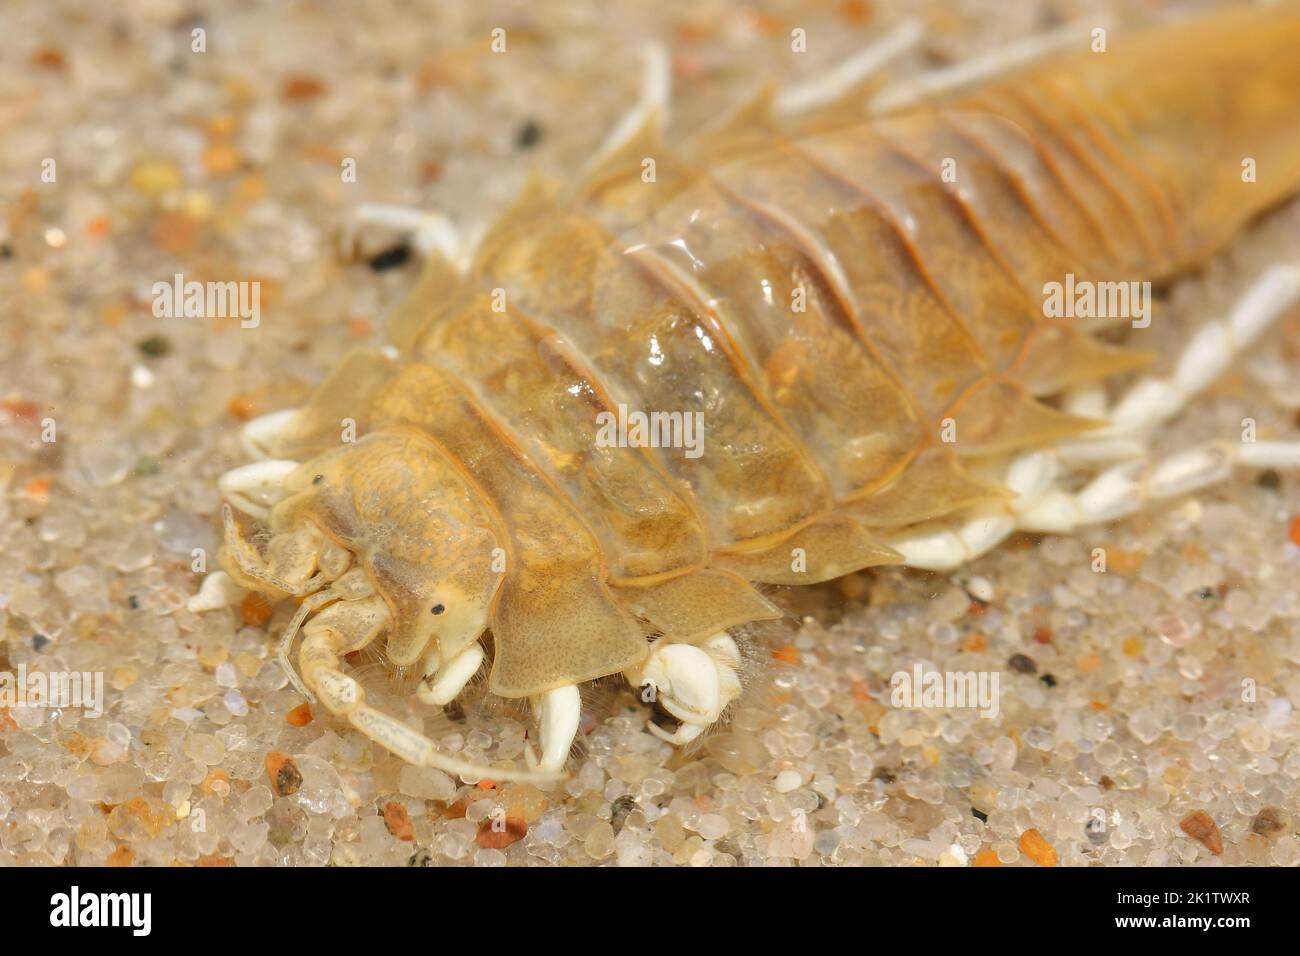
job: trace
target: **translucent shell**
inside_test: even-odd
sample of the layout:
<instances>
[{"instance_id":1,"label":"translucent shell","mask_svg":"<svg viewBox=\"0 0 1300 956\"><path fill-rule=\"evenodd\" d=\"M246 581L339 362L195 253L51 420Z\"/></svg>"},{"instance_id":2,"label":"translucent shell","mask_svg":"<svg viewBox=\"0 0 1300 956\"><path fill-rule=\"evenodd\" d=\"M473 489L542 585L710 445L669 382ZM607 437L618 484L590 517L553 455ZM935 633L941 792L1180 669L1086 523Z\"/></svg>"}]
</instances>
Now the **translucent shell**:
<instances>
[{"instance_id":1,"label":"translucent shell","mask_svg":"<svg viewBox=\"0 0 1300 956\"><path fill-rule=\"evenodd\" d=\"M1044 317L1044 284L1071 274L1096 281L1158 280L1205 258L1245 220L1300 185L1300 129L1295 112L1300 24L1294 14L1257 11L1159 31L1102 55L1085 52L917 111L862 123L832 109L789 129L752 110L756 136L732 129L719 141L656 151L650 180L638 146L614 155L586 182L566 190L535 181L484 237L463 276L436 259L389 325L401 359L365 351L349 356L292 423L275 452L307 462L308 484L274 512L275 523L309 520L362 557L399 624L388 646L399 663L435 637L449 654L488 627L494 644L493 691L518 697L620 671L645 658L648 634L696 643L727 627L780 615L753 585L811 583L898 559L877 535L998 499L1006 490L979 477L988 459L1052 443L1097 425L1045 403L1042 398L1137 367L1149 356L1096 341L1084 324ZM660 413L703 424L701 450L599 440L600 421L632 412ZM1248 140L1268 181L1243 188L1238 153ZM426 606L442 598L458 617L435 627ZM361 441L339 448L339 420L355 420Z\"/></svg>"}]
</instances>

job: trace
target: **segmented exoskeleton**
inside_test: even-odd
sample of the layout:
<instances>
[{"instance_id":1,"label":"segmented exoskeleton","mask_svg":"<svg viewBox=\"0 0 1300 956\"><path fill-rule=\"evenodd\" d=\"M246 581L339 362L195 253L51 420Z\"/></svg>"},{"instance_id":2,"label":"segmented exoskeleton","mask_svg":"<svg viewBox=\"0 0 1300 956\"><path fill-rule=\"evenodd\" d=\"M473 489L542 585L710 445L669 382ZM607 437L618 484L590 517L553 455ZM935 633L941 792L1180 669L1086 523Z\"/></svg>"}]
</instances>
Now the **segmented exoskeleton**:
<instances>
[{"instance_id":1,"label":"segmented exoskeleton","mask_svg":"<svg viewBox=\"0 0 1300 956\"><path fill-rule=\"evenodd\" d=\"M1112 410L1096 384L1144 363L1146 354L1097 340L1094 323L1043 316L1046 283L1163 281L1204 261L1250 218L1300 188L1300 13L1275 9L1237 11L1123 38L908 109L868 119L852 96L792 121L777 121L763 99L700 141L675 150L658 145L656 114L572 189L536 181L480 241L464 269L434 254L418 286L388 324L396 352L362 351L347 357L302 410L253 423L249 441L272 459L231 474L227 496L271 528L265 557L245 540L228 509L223 566L244 587L305 598L284 643L303 625L302 688L407 760L474 772L366 703L339 658L386 633L389 660L421 668L423 700L445 704L481 666L490 634L492 693L539 702L544 773L561 767L577 724L577 684L620 672L655 689L683 727L667 739L684 743L715 719L739 689L729 628L782 614L754 585L815 583L886 562L947 569L986 550L1017 528L1057 530L1106 519L1217 478L1232 460L1295 462L1294 446L1199 449L1175 461L1148 467L1142 437L1223 368L1300 289L1296 269L1272 272L1237 313L1198 332L1172 378L1148 380ZM601 425L638 411L703 424L699 452L601 439ZM1076 495L1056 482L1059 467L1085 460L1117 463ZM340 444L340 420L356 419L360 440ZM1252 182L1241 176L1244 156L1260 171Z\"/></svg>"}]
</instances>

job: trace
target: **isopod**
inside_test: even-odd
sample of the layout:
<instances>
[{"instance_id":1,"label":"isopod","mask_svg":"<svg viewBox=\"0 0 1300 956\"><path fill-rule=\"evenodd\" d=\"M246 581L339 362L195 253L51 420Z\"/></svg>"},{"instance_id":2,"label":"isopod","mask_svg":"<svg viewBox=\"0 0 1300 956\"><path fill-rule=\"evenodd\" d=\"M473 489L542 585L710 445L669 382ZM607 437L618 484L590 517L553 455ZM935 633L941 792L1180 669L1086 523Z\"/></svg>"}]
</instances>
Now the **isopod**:
<instances>
[{"instance_id":1,"label":"isopod","mask_svg":"<svg viewBox=\"0 0 1300 956\"><path fill-rule=\"evenodd\" d=\"M863 75L913 40L915 31L893 34L862 57L855 77L761 98L677 150L660 143L665 104L662 57L650 57L644 102L574 185L536 180L471 248L439 217L372 209L373 217L413 232L429 259L417 286L388 322L392 348L349 354L302 408L251 421L244 440L261 459L227 474L223 568L237 586L301 602L280 642L279 655L297 689L408 762L498 779L552 777L561 772L578 728L581 684L618 673L653 694L680 725L652 731L677 745L697 739L740 693L740 653L729 630L783 615L762 586L816 583L881 564L952 570L1019 531L1062 531L1131 514L1145 504L1207 486L1235 465L1297 467L1300 443L1221 441L1152 461L1148 439L1300 297L1300 265L1270 268L1229 314L1199 327L1167 377L1144 376L1113 402L1104 383L1151 357L1096 333L1150 319L1135 295L1204 263L1253 217L1300 190L1300 15L1289 9L1224 12L1022 65L900 82L862 105ZM419 670L421 701L446 705L490 659L490 692L533 701L540 727L529 770L478 767L440 752L427 737L371 706L341 658L383 637L390 663ZM270 532L264 552L245 534L231 504ZM1069 299L1071 316L1049 315L1051 294ZM355 422L356 441L340 440L340 423Z\"/></svg>"}]
</instances>

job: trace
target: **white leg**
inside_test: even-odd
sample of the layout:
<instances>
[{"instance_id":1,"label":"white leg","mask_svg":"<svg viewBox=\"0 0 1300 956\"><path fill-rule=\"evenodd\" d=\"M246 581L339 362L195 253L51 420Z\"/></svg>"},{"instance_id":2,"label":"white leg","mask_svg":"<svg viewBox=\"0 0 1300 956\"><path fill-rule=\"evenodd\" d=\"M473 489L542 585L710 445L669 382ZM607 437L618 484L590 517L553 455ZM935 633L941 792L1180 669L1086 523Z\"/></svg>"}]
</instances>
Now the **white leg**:
<instances>
[{"instance_id":1,"label":"white leg","mask_svg":"<svg viewBox=\"0 0 1300 956\"><path fill-rule=\"evenodd\" d=\"M373 203L362 203L353 213L342 236L341 242L345 256L354 257L358 254L361 232L368 227L407 236L419 252L426 257L434 253L440 254L450 263L462 269L466 264L470 250L460 231L450 219L438 213L400 205Z\"/></svg>"},{"instance_id":2,"label":"white leg","mask_svg":"<svg viewBox=\"0 0 1300 956\"><path fill-rule=\"evenodd\" d=\"M368 737L380 744L406 762L418 766L433 767L471 782L485 780L548 783L564 778L561 769L549 770L542 767L531 771L510 770L480 765L440 752L431 739L393 717L363 703L363 697L359 697L346 715L350 723ZM361 689L353 683L357 693L361 695Z\"/></svg>"},{"instance_id":3,"label":"white leg","mask_svg":"<svg viewBox=\"0 0 1300 956\"><path fill-rule=\"evenodd\" d=\"M292 596L304 596L319 590L328 582L324 573L310 574L317 567L324 539L309 526L302 526L272 540L269 553L281 545L278 556L273 555L270 566L254 546L244 538L229 503L224 503L222 507L224 547L236 564L241 574L265 587L249 586L264 591L271 589Z\"/></svg>"},{"instance_id":4,"label":"white leg","mask_svg":"<svg viewBox=\"0 0 1300 956\"><path fill-rule=\"evenodd\" d=\"M1055 451L1058 458L1061 462L1074 465L1098 465L1142 458L1147 452L1148 442L1141 437L1129 436L1093 437L1086 435L1078 439L1062 442L1056 446Z\"/></svg>"},{"instance_id":5,"label":"white leg","mask_svg":"<svg viewBox=\"0 0 1300 956\"><path fill-rule=\"evenodd\" d=\"M1264 442L1244 443L1234 449L1234 464L1244 467L1259 468L1272 468L1292 470L1300 470L1300 442L1268 441Z\"/></svg>"},{"instance_id":6,"label":"white leg","mask_svg":"<svg viewBox=\"0 0 1300 956\"><path fill-rule=\"evenodd\" d=\"M717 663L724 664L734 670L739 666L741 658L739 650L731 636L725 632L721 632L709 638L700 645Z\"/></svg>"},{"instance_id":7,"label":"white leg","mask_svg":"<svg viewBox=\"0 0 1300 956\"><path fill-rule=\"evenodd\" d=\"M530 767L542 773L558 773L564 766L579 728L581 713L581 698L576 685L564 685L532 698L538 719L540 743L542 752L540 760L530 745L526 751L526 758Z\"/></svg>"},{"instance_id":8,"label":"white leg","mask_svg":"<svg viewBox=\"0 0 1300 956\"><path fill-rule=\"evenodd\" d=\"M308 615L336 597L328 592L317 592L303 600L276 645L276 654L277 660L290 683L298 693L311 703L316 701L315 695L293 666L289 656L293 641Z\"/></svg>"},{"instance_id":9,"label":"white leg","mask_svg":"<svg viewBox=\"0 0 1300 956\"><path fill-rule=\"evenodd\" d=\"M369 620L365 622L370 629L369 636L355 646L345 647L344 652L359 648L388 626L390 620L387 609L378 598L372 598L373 590L362 568L353 568L328 588L311 594L302 601L276 645L277 659L293 687L310 702L315 702L315 697L304 678L300 677L290 660L290 651L295 637L309 615L334 602L349 601L349 613L353 615L351 630L360 627L362 616L359 612L363 609L368 611ZM334 615L332 609L319 615L305 630L309 636L317 629L329 626ZM368 605L361 604L367 599L371 599Z\"/></svg>"},{"instance_id":10,"label":"white leg","mask_svg":"<svg viewBox=\"0 0 1300 956\"><path fill-rule=\"evenodd\" d=\"M1166 378L1146 377L1136 382L1111 410L1095 393L1067 396L1063 407L1070 412L1109 420L1109 426L1059 444L1056 449L1061 461L1073 464L1098 464L1139 459L1146 454L1149 433L1183 409L1192 397L1220 376L1241 353L1252 345L1278 317L1300 302L1300 265L1284 264L1271 267L1253 283L1226 319L1211 321L1197 329L1178 360L1173 376Z\"/></svg>"},{"instance_id":11,"label":"white leg","mask_svg":"<svg viewBox=\"0 0 1300 956\"><path fill-rule=\"evenodd\" d=\"M741 660L741 655L733 639L725 631L710 638L700 645L713 660L718 675L720 694L720 703L719 714L733 701L740 696L742 688L737 673Z\"/></svg>"},{"instance_id":12,"label":"white leg","mask_svg":"<svg viewBox=\"0 0 1300 956\"><path fill-rule=\"evenodd\" d=\"M882 90L870 103L873 113L889 112L911 106L920 101L964 87L993 76L1004 74L1058 50L1086 42L1092 29L1105 25L1096 21L1084 22L1080 21L1022 39L978 57L901 81Z\"/></svg>"},{"instance_id":13,"label":"white leg","mask_svg":"<svg viewBox=\"0 0 1300 956\"><path fill-rule=\"evenodd\" d=\"M308 677L328 710L344 718L359 731L408 763L417 766L434 767L472 782L486 779L541 783L557 780L562 774L542 770L528 771L508 770L480 765L440 752L430 738L395 718L366 704L364 691L355 680L338 669L334 650L323 642L310 650L318 658ZM335 658L333 666L328 662L331 657ZM304 653L309 650L305 642Z\"/></svg>"},{"instance_id":14,"label":"white leg","mask_svg":"<svg viewBox=\"0 0 1300 956\"><path fill-rule=\"evenodd\" d=\"M678 745L692 741L717 720L728 705L739 695L741 688L735 670L740 660L739 652L729 634L719 633L698 646L662 641L654 646L644 664L625 672L625 677L635 686L649 690L666 711L681 723L676 732L669 734L650 721L646 728L665 741Z\"/></svg>"},{"instance_id":15,"label":"white leg","mask_svg":"<svg viewBox=\"0 0 1300 956\"><path fill-rule=\"evenodd\" d=\"M925 570L948 571L968 562L995 547L1016 529L1016 519L1006 508L991 507L974 512L956 524L930 524L921 526L895 538L889 538L884 542L901 554L905 566Z\"/></svg>"},{"instance_id":16,"label":"white leg","mask_svg":"<svg viewBox=\"0 0 1300 956\"><path fill-rule=\"evenodd\" d=\"M1236 443L1218 442L1187 449L1154 463L1141 461L1123 463L1103 472L1076 494L1053 490L1019 517L1018 527L1023 530L1065 532L1082 525L1111 521L1134 513L1150 502L1202 489L1225 479L1234 465L1255 468L1261 467L1300 468L1300 442L1272 442Z\"/></svg>"},{"instance_id":17,"label":"white leg","mask_svg":"<svg viewBox=\"0 0 1300 956\"><path fill-rule=\"evenodd\" d=\"M439 752L431 739L393 717L366 704L364 690L355 679L341 669L340 656L365 646L387 628L389 621L387 606L380 597L372 594L357 600L342 600L319 614L306 626L299 658L302 677L328 711L345 719L355 728L408 763L437 768L472 781L488 779L544 782L556 779L560 774L544 771L518 771L482 766ZM339 582L340 591L335 597L361 593L365 586L352 578L349 583Z\"/></svg>"},{"instance_id":18,"label":"white leg","mask_svg":"<svg viewBox=\"0 0 1300 956\"><path fill-rule=\"evenodd\" d=\"M1061 406L1063 411L1077 416L1098 419L1106 419L1109 413L1109 405L1105 387L1099 383L1091 383L1073 388L1063 394Z\"/></svg>"},{"instance_id":19,"label":"white leg","mask_svg":"<svg viewBox=\"0 0 1300 956\"><path fill-rule=\"evenodd\" d=\"M1107 522L1131 515L1152 502L1203 489L1227 478L1232 466L1300 469L1300 442L1274 442L1212 443L1184 450L1154 463L1143 459L1125 461L1099 474L1079 492L1071 493L1051 487L1059 467L1053 452L1041 451L1019 456L1009 469L1006 484L1017 496L1007 505L992 505L970 511L960 522L937 522L910 529L884 542L902 554L905 567L941 571L955 568L989 551L1014 531L1066 532L1083 525Z\"/></svg>"},{"instance_id":20,"label":"white leg","mask_svg":"<svg viewBox=\"0 0 1300 956\"><path fill-rule=\"evenodd\" d=\"M444 665L439 659L435 647L425 659L425 676L416 694L421 701L436 706L444 706L454 699L481 667L486 655L481 645L476 641L470 645Z\"/></svg>"},{"instance_id":21,"label":"white leg","mask_svg":"<svg viewBox=\"0 0 1300 956\"><path fill-rule=\"evenodd\" d=\"M1020 517L1020 527L1027 530L1064 531L1082 524L1111 520L1135 512L1147 502L1202 488L1225 478L1232 465L1294 468L1300 444L1288 442L1222 443L1189 449L1155 464L1143 462L1147 434L1184 408L1188 400L1220 376L1243 351L1255 343L1278 317L1300 302L1300 264L1270 266L1251 286L1225 319L1212 321L1197 329L1179 358L1173 375L1167 378L1148 377L1135 384L1108 415L1110 426L1057 447L1062 460L1079 463L1121 461L1074 495L1055 490Z\"/></svg>"},{"instance_id":22,"label":"white leg","mask_svg":"<svg viewBox=\"0 0 1300 956\"><path fill-rule=\"evenodd\" d=\"M260 460L273 457L276 440L290 420L298 413L298 409L288 409L260 416L246 423L241 430L241 441L247 453L255 459Z\"/></svg>"},{"instance_id":23,"label":"white leg","mask_svg":"<svg viewBox=\"0 0 1300 956\"><path fill-rule=\"evenodd\" d=\"M649 43L642 49L643 69L639 99L595 151L584 167L580 178L585 178L600 167L604 162L637 137L653 116L658 115L661 124L667 125L671 95L671 61L668 49L660 43Z\"/></svg>"},{"instance_id":24,"label":"white leg","mask_svg":"<svg viewBox=\"0 0 1300 956\"><path fill-rule=\"evenodd\" d=\"M208 574L204 579L197 594L190 598L186 606L189 611L196 613L233 606L241 602L247 591L236 583L225 571L215 571Z\"/></svg>"},{"instance_id":25,"label":"white leg","mask_svg":"<svg viewBox=\"0 0 1300 956\"><path fill-rule=\"evenodd\" d=\"M1225 319L1207 322L1196 330L1179 358L1173 375L1168 378L1147 377L1139 381L1118 402L1109 416L1111 425L1079 440L1080 445L1092 441L1129 437L1149 430L1166 421L1182 409L1191 398L1220 376L1241 353L1255 343L1276 319L1300 301L1300 264L1282 264L1270 267L1251 286Z\"/></svg>"},{"instance_id":26,"label":"white leg","mask_svg":"<svg viewBox=\"0 0 1300 956\"><path fill-rule=\"evenodd\" d=\"M958 522L934 522L922 525L885 539L885 543L900 553L906 566L920 569L942 571L951 570L990 550L1017 529L1017 512L1030 507L1048 492L1058 473L1058 464L1054 454L1049 451L1041 450L1022 454L1011 462L1003 482L1015 496L1006 504L992 504L973 509Z\"/></svg>"},{"instance_id":27,"label":"white leg","mask_svg":"<svg viewBox=\"0 0 1300 956\"><path fill-rule=\"evenodd\" d=\"M923 35L923 27L919 20L910 19L901 23L883 37L824 73L807 82L784 89L776 97L773 103L773 112L780 117L788 117L829 104L845 96L869 77L877 73L888 64L915 47Z\"/></svg>"},{"instance_id":28,"label":"white leg","mask_svg":"<svg viewBox=\"0 0 1300 956\"><path fill-rule=\"evenodd\" d=\"M219 480L219 489L228 501L242 512L264 523L269 518L270 508L286 496L282 483L298 466L298 462L287 460L264 460L245 465L225 473Z\"/></svg>"}]
</instances>

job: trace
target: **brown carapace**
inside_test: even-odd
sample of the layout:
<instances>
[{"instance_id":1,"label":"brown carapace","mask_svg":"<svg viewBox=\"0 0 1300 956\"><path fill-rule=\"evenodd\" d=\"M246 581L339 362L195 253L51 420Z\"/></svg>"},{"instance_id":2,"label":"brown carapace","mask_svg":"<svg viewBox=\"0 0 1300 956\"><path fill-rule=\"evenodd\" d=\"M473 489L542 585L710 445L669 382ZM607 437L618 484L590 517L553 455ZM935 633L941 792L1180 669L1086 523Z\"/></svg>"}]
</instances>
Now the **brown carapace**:
<instances>
[{"instance_id":1,"label":"brown carapace","mask_svg":"<svg viewBox=\"0 0 1300 956\"><path fill-rule=\"evenodd\" d=\"M326 577L325 554L348 551L388 610L387 657L407 665L434 650L443 662L490 634L492 692L518 698L636 668L656 639L694 645L738 625L781 615L755 585L813 583L904 558L893 545L908 529L1008 500L998 476L1016 455L1082 435L1101 423L1063 411L1055 397L1141 365L1144 353L1102 342L1084 321L1044 317L1046 282L1164 280L1205 261L1246 221L1300 188L1300 12L1282 8L1240 10L1110 39L1105 53L1086 48L891 115L870 117L845 101L783 123L759 106L677 149L656 145L654 121L571 188L535 181L478 243L470 266L457 270L436 256L388 326L396 350L350 354L266 447L272 458L302 462L269 515L272 549L309 529L302 573ZM661 426L700 422L699 447L657 447L633 426L627 441L602 440L602 422L627 422L639 412ZM239 583L278 593L233 552L249 546L234 534L223 563ZM358 441L340 443L343 421L356 421ZM1247 156L1260 171L1252 182L1241 174Z\"/></svg>"}]
</instances>

